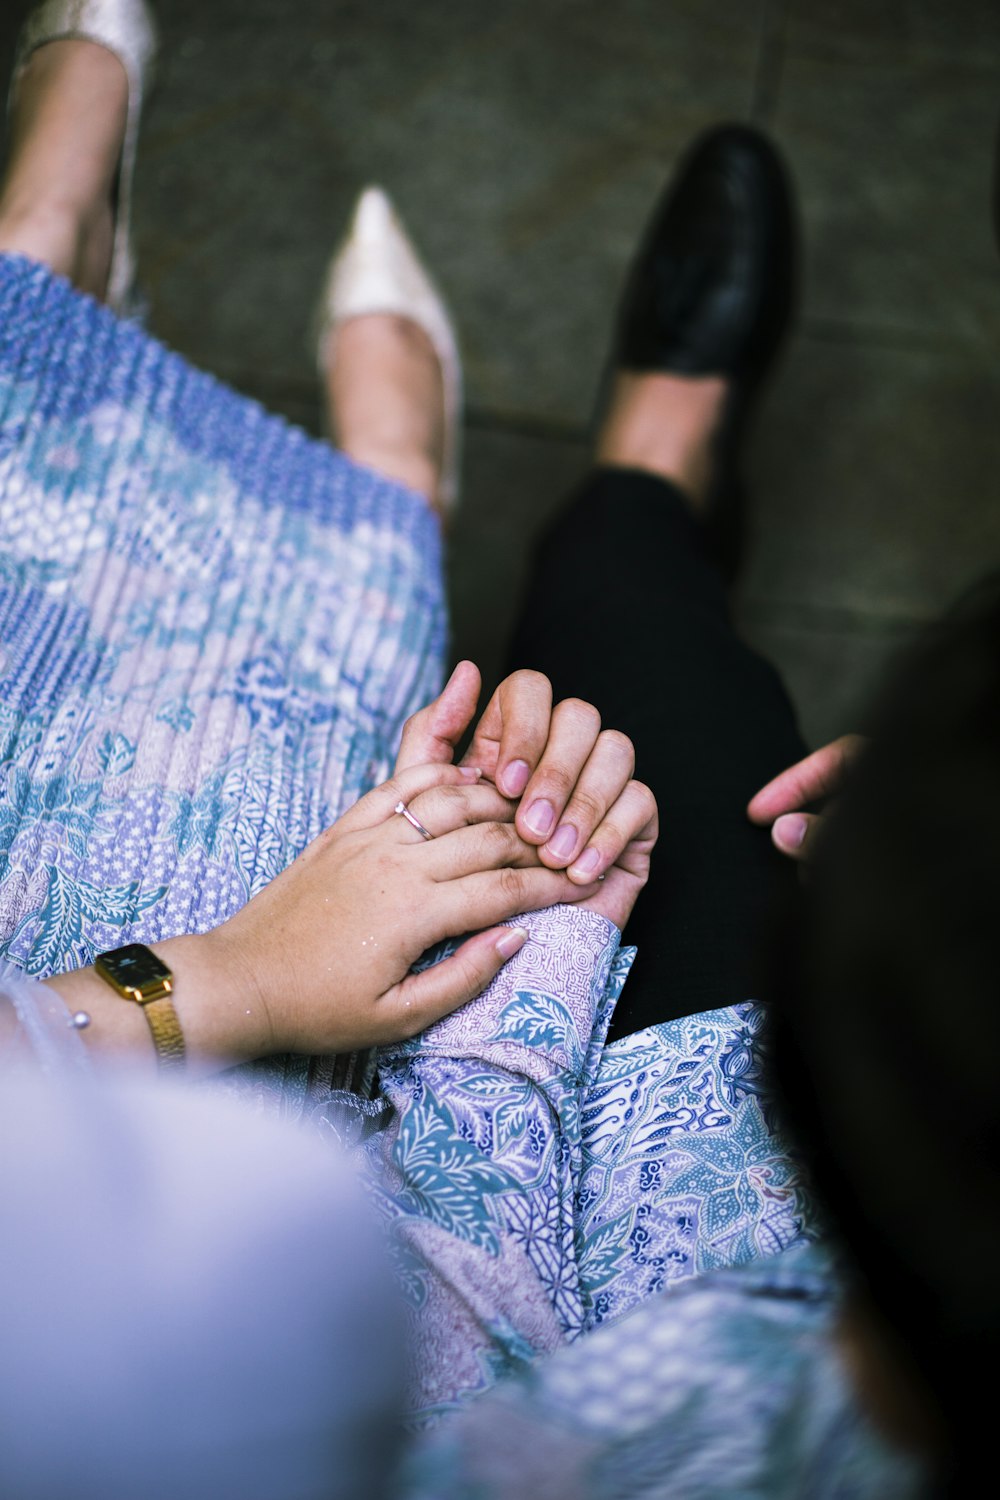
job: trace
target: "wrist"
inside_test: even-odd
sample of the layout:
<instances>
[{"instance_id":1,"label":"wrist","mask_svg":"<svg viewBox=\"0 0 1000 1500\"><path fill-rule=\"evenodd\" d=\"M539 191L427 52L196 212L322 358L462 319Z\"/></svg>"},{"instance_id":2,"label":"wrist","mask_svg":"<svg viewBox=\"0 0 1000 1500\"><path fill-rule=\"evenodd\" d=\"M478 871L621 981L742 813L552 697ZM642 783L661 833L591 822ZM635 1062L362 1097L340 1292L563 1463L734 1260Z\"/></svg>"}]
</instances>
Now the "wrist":
<instances>
[{"instance_id":1,"label":"wrist","mask_svg":"<svg viewBox=\"0 0 1000 1500\"><path fill-rule=\"evenodd\" d=\"M205 933L178 936L155 944L154 951L173 972L173 1001L184 1036L188 1057L199 1071L208 1071L267 1054L273 1050L269 1017L244 947L232 939L225 925Z\"/></svg>"},{"instance_id":2,"label":"wrist","mask_svg":"<svg viewBox=\"0 0 1000 1500\"><path fill-rule=\"evenodd\" d=\"M206 933L180 936L148 945L172 974L171 1000L184 1038L186 1070L191 1077L201 1075L274 1051L268 1012L244 948L222 927ZM81 1034L92 1049L110 1056L126 1056L155 1066L157 1059L150 1030L140 1005L119 995L92 967L54 976L45 982L57 991L71 1012L84 1011L91 1020Z\"/></svg>"}]
</instances>

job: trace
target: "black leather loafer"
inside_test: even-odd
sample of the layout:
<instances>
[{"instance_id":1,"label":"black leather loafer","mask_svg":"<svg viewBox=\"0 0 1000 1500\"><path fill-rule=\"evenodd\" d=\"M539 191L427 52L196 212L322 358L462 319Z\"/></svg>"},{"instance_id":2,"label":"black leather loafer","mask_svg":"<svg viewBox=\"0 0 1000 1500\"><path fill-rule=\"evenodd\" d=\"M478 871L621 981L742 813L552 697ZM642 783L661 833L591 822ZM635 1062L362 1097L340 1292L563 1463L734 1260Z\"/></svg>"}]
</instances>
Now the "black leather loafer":
<instances>
[{"instance_id":1,"label":"black leather loafer","mask_svg":"<svg viewBox=\"0 0 1000 1500\"><path fill-rule=\"evenodd\" d=\"M748 410L789 325L796 297L798 269L798 241L793 195L788 177L775 148L757 129L731 123L711 130L696 139L660 200L630 272L620 309L613 362L617 369L726 377L730 384L722 426L716 438L716 466L705 519L728 572L734 569L738 554L741 511L735 462Z\"/></svg>"},{"instance_id":2,"label":"black leather loafer","mask_svg":"<svg viewBox=\"0 0 1000 1500\"><path fill-rule=\"evenodd\" d=\"M763 135L749 127L735 124L718 127L699 137L685 157L655 211L629 277L620 312L617 364L632 370L657 370L689 375L721 375L752 384L763 376L787 327L793 305L797 263L795 221L791 188L777 151Z\"/></svg>"}]
</instances>

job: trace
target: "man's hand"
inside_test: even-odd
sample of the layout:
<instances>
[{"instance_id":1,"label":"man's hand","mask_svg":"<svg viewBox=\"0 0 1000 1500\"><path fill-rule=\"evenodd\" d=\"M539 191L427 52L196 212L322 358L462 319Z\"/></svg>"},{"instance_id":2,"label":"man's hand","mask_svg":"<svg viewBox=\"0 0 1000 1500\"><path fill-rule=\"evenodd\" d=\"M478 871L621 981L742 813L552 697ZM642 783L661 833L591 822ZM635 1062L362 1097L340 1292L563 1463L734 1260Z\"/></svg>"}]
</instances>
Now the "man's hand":
<instances>
[{"instance_id":1,"label":"man's hand","mask_svg":"<svg viewBox=\"0 0 1000 1500\"><path fill-rule=\"evenodd\" d=\"M631 879L639 879L638 867L648 868L648 852L656 838L656 806L650 790L633 778L635 759L631 740L619 731L602 729L598 710L580 699L568 699L553 706L551 685L545 675L524 669L508 676L495 691L479 721L462 765L477 768L512 802L517 833L524 842L537 848L539 861L552 870L564 869L573 882L583 887L612 869L629 869ZM475 715L482 682L478 669L468 661L459 663L439 698L408 720L403 735L396 770L432 762L451 762L455 747Z\"/></svg>"},{"instance_id":2,"label":"man's hand","mask_svg":"<svg viewBox=\"0 0 1000 1500\"><path fill-rule=\"evenodd\" d=\"M797 860L808 859L823 822L822 816L801 811L804 806L819 799L833 796L843 788L853 764L866 742L860 735L846 735L823 747L781 773L754 795L746 809L751 820L758 825L772 824L772 841L779 850Z\"/></svg>"}]
</instances>

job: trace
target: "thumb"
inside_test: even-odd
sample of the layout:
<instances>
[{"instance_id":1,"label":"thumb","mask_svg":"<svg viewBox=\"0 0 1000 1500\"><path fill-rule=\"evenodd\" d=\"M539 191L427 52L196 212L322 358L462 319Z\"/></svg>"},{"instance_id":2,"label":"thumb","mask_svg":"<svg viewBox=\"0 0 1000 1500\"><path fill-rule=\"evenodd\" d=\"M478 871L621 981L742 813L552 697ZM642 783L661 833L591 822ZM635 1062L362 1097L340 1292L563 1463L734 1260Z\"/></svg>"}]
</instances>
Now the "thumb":
<instances>
[{"instance_id":1,"label":"thumb","mask_svg":"<svg viewBox=\"0 0 1000 1500\"><path fill-rule=\"evenodd\" d=\"M510 957L522 948L530 935L525 928L499 926L475 935L467 940L448 958L415 975L410 975L383 996L381 1006L387 1033L392 1037L413 1036L481 994Z\"/></svg>"},{"instance_id":2,"label":"thumb","mask_svg":"<svg viewBox=\"0 0 1000 1500\"><path fill-rule=\"evenodd\" d=\"M460 661L439 696L409 719L404 726L395 767L396 773L413 766L430 763L451 762L456 745L475 715L481 688L481 676L478 668L470 661Z\"/></svg>"},{"instance_id":3,"label":"thumb","mask_svg":"<svg viewBox=\"0 0 1000 1500\"><path fill-rule=\"evenodd\" d=\"M815 839L824 819L816 815L795 812L779 816L773 824L771 834L775 847L795 860L809 859Z\"/></svg>"}]
</instances>

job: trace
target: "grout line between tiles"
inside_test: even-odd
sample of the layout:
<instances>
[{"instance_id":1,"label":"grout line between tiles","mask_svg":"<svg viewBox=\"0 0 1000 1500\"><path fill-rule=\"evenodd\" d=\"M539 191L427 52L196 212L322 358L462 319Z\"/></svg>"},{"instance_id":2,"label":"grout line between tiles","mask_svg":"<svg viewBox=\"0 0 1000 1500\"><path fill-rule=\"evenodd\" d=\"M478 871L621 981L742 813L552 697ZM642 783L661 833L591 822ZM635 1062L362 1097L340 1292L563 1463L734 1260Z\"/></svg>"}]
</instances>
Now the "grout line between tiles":
<instances>
[{"instance_id":1,"label":"grout line between tiles","mask_svg":"<svg viewBox=\"0 0 1000 1500\"><path fill-rule=\"evenodd\" d=\"M794 334L795 340L833 347L941 359L995 372L994 352L940 336L886 326L847 323L829 319L805 317ZM317 384L312 378L248 370L206 358L204 352L188 350L185 354L194 364L213 371L215 375L261 402L294 412L294 419L311 431L319 430L319 401ZM466 407L463 424L469 430L573 446L589 443L593 434L591 420L577 422L567 419L537 417L526 411L499 410L473 404Z\"/></svg>"}]
</instances>

